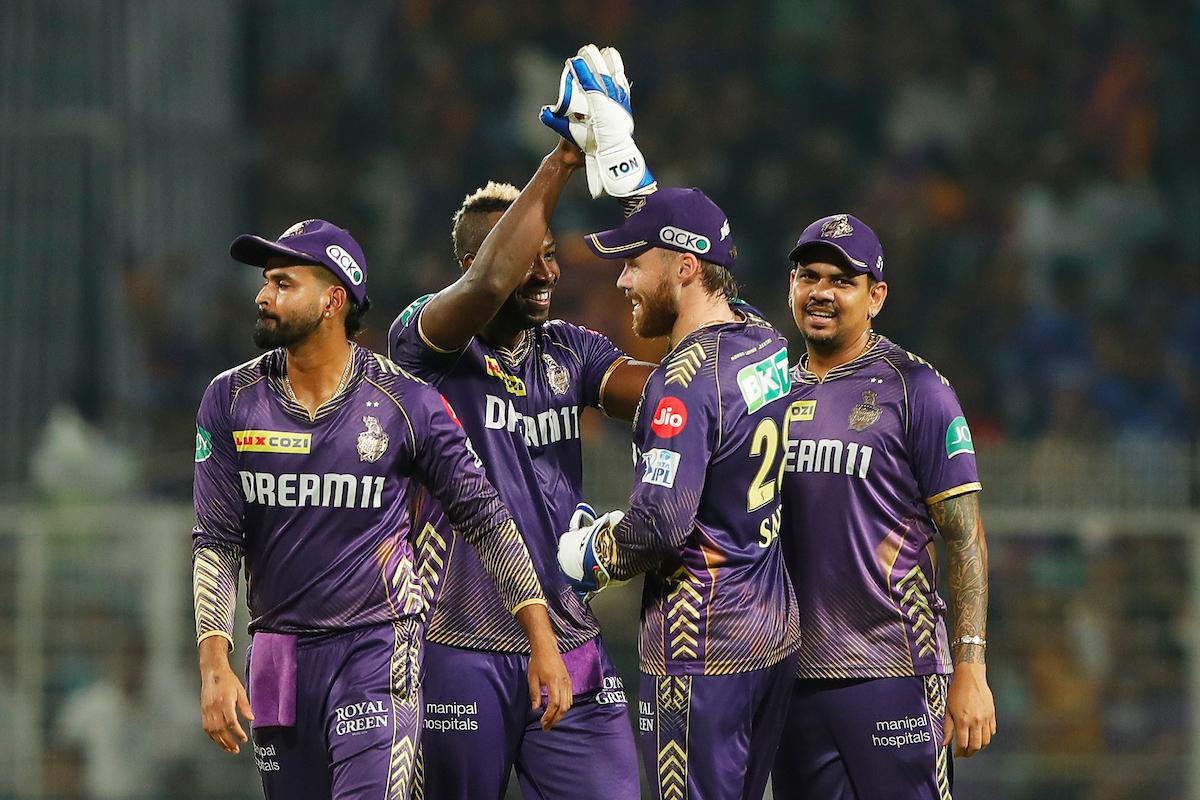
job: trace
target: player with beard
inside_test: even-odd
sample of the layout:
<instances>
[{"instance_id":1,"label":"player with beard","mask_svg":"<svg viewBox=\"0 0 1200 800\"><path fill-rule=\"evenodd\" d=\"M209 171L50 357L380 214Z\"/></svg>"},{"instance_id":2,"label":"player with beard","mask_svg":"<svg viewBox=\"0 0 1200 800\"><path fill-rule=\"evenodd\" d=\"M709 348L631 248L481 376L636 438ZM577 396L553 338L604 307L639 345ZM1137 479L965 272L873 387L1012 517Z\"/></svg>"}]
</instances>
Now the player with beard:
<instances>
[{"instance_id":1,"label":"player with beard","mask_svg":"<svg viewBox=\"0 0 1200 800\"><path fill-rule=\"evenodd\" d=\"M427 633L426 724L423 752L425 791L429 798L475 800L502 797L514 766L526 797L621 800L639 797L637 759L621 680L603 646L596 617L562 580L556 561L556 541L582 496L581 413L589 405L621 419L631 419L652 365L632 361L601 334L550 317L551 298L560 275L549 225L561 191L585 158L577 146L563 139L520 193L511 185L491 183L467 197L453 219L453 246L462 274L441 292L418 299L400 314L389 332L390 355L405 368L434 385L450 400L507 507L511 508L547 594L550 615L575 689L574 705L552 732L545 731L538 714L513 688L513 679L525 671L530 649L472 551L460 547L432 506L423 511L419 548L436 595Z\"/></svg>"},{"instance_id":2,"label":"player with beard","mask_svg":"<svg viewBox=\"0 0 1200 800\"><path fill-rule=\"evenodd\" d=\"M366 261L350 233L320 219L295 224L275 242L246 234L230 246L233 258L263 269L254 341L270 352L216 377L206 391L197 416L193 580L205 731L224 749L236 753L247 739L237 714L251 720L255 755L267 798L408 798L423 715L419 677L426 601L414 556L410 503L415 496L430 491L477 554L506 610L531 644L526 699L538 708L547 694L544 724L551 725L571 706L570 684L546 610L546 602L526 547L447 404L432 388L351 341L368 306ZM249 694L229 666L239 565L245 560L253 644L247 651Z\"/></svg>"},{"instance_id":3,"label":"player with beard","mask_svg":"<svg viewBox=\"0 0 1200 800\"><path fill-rule=\"evenodd\" d=\"M888 294L882 248L873 231L858 218L841 213L815 221L805 229L791 255L790 303L807 351L794 369L785 426L782 542L804 626L790 711L773 773L776 790L836 800L860 798L950 798L953 773L946 745L953 743L955 755L969 756L986 747L996 731L995 708L986 677L987 550L977 497L980 486L970 431L950 383L925 361L871 330ZM953 637L946 637L946 606L938 595L933 536L938 530L948 544L949 595L954 621Z\"/></svg>"},{"instance_id":4,"label":"player with beard","mask_svg":"<svg viewBox=\"0 0 1200 800\"><path fill-rule=\"evenodd\" d=\"M636 473L628 513L612 512L589 524L586 518L561 538L559 553L561 568L580 592L594 593L611 582L645 573L640 640L641 676L639 733L643 764L659 797L688 797L700 800L761 799L781 730L800 636L796 605L777 540L780 518L778 480L782 457L780 433L789 386L786 342L768 323L744 309L731 307L735 250L727 216L698 189L659 189L617 229L589 235L584 240L598 257L625 261L617 283L632 303L634 331L643 338L669 336L670 351L648 381L635 424Z\"/></svg>"}]
</instances>

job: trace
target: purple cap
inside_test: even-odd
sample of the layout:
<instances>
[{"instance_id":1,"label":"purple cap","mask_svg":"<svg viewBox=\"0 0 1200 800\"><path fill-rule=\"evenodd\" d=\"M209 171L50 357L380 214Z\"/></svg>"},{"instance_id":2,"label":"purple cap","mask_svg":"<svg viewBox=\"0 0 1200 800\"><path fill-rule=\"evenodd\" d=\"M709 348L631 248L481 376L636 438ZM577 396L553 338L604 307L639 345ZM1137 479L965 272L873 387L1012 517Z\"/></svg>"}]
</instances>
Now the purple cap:
<instances>
[{"instance_id":1,"label":"purple cap","mask_svg":"<svg viewBox=\"0 0 1200 800\"><path fill-rule=\"evenodd\" d=\"M291 225L275 242L249 233L237 237L230 246L230 255L236 260L265 270L270 258L283 258L299 263L326 267L342 282L351 297L362 311L370 307L366 289L367 267L362 250L348 231L323 220L311 219Z\"/></svg>"},{"instance_id":2,"label":"purple cap","mask_svg":"<svg viewBox=\"0 0 1200 800\"><path fill-rule=\"evenodd\" d=\"M737 254L727 217L723 211L698 188L663 188L647 196L643 205L628 217L619 228L586 235L584 241L594 254L603 259L622 259L635 257L653 248L659 247L692 254L704 260L731 269Z\"/></svg>"},{"instance_id":3,"label":"purple cap","mask_svg":"<svg viewBox=\"0 0 1200 800\"><path fill-rule=\"evenodd\" d=\"M823 247L831 247L841 254L845 266L853 271L870 275L879 281L883 281L884 258L881 243L871 228L857 218L848 214L838 214L822 218L812 223L804 230L789 257L792 262L798 262L803 252Z\"/></svg>"}]
</instances>

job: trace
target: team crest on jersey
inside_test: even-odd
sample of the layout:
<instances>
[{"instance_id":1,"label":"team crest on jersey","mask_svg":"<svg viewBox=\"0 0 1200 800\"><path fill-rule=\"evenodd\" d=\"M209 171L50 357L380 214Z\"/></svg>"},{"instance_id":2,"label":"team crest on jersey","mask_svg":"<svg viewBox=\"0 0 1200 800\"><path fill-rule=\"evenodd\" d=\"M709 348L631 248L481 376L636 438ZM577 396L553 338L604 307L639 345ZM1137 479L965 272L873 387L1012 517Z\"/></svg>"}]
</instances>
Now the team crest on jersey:
<instances>
[{"instance_id":1,"label":"team crest on jersey","mask_svg":"<svg viewBox=\"0 0 1200 800\"><path fill-rule=\"evenodd\" d=\"M566 393L569 387L569 374L567 370L561 366L548 354L542 354L542 358L545 363L546 369L546 377L553 392L557 395L562 395Z\"/></svg>"},{"instance_id":2,"label":"team crest on jersey","mask_svg":"<svg viewBox=\"0 0 1200 800\"><path fill-rule=\"evenodd\" d=\"M823 225L820 234L822 238L839 238L845 236L852 235L854 230L848 221L846 214L836 216Z\"/></svg>"},{"instance_id":3,"label":"team crest on jersey","mask_svg":"<svg viewBox=\"0 0 1200 800\"><path fill-rule=\"evenodd\" d=\"M376 463L385 453L389 443L389 437L383 430L379 421L375 416L367 415L362 418L367 429L357 435L357 448L361 462Z\"/></svg>"},{"instance_id":4,"label":"team crest on jersey","mask_svg":"<svg viewBox=\"0 0 1200 800\"><path fill-rule=\"evenodd\" d=\"M863 401L855 406L850 413L848 424L849 429L858 432L864 431L876 423L882 415L882 411L876 404L877 396L875 392L867 390L863 392Z\"/></svg>"}]
</instances>

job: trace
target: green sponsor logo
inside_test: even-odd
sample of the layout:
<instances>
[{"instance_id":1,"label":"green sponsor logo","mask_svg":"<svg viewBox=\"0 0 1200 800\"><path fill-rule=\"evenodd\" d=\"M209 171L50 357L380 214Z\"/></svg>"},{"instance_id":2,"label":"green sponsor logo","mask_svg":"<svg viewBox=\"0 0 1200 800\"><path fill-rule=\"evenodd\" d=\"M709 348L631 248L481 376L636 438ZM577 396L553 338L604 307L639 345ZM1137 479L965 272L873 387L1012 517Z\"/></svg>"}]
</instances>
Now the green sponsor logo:
<instances>
[{"instance_id":1,"label":"green sponsor logo","mask_svg":"<svg viewBox=\"0 0 1200 800\"><path fill-rule=\"evenodd\" d=\"M971 433L964 417L959 415L951 421L946 432L946 450L948 459L957 455L966 453L975 454Z\"/></svg>"},{"instance_id":2,"label":"green sponsor logo","mask_svg":"<svg viewBox=\"0 0 1200 800\"><path fill-rule=\"evenodd\" d=\"M418 298L407 306L401 313L399 318L403 326L407 326L422 306L428 302L435 294L431 293Z\"/></svg>"},{"instance_id":3,"label":"green sponsor logo","mask_svg":"<svg viewBox=\"0 0 1200 800\"><path fill-rule=\"evenodd\" d=\"M783 397L790 391L791 386L786 347L782 348L767 358L743 368L737 373L737 382L747 406L747 413L752 414L771 402Z\"/></svg>"},{"instance_id":4,"label":"green sponsor logo","mask_svg":"<svg viewBox=\"0 0 1200 800\"><path fill-rule=\"evenodd\" d=\"M208 459L212 452L211 434L201 426L197 425L196 441L195 462L199 463Z\"/></svg>"}]
</instances>

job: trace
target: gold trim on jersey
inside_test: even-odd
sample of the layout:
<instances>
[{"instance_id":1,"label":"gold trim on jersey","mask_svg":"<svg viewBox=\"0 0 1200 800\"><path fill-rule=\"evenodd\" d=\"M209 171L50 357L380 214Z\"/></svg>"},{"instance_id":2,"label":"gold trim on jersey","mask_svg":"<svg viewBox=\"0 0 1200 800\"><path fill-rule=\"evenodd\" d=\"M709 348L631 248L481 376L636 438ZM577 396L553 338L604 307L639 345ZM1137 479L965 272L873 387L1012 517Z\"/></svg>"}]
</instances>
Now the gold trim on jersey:
<instances>
[{"instance_id":1,"label":"gold trim on jersey","mask_svg":"<svg viewBox=\"0 0 1200 800\"><path fill-rule=\"evenodd\" d=\"M982 487L981 482L972 482L960 485L934 495L926 499L927 506L931 506L942 501L956 496L973 492L981 491Z\"/></svg>"},{"instance_id":2,"label":"gold trim on jersey","mask_svg":"<svg viewBox=\"0 0 1200 800\"><path fill-rule=\"evenodd\" d=\"M423 313L427 303L418 310L416 322L416 327L418 335L424 344L430 349L439 354L445 355L459 352L464 348L452 349L445 349L433 343L424 332L422 322Z\"/></svg>"},{"instance_id":3,"label":"gold trim on jersey","mask_svg":"<svg viewBox=\"0 0 1200 800\"><path fill-rule=\"evenodd\" d=\"M631 357L623 355L613 362L604 373L601 380L598 395L598 407L604 414L608 415L604 402L605 389L610 378L619 366L632 361Z\"/></svg>"},{"instance_id":4,"label":"gold trim on jersey","mask_svg":"<svg viewBox=\"0 0 1200 800\"><path fill-rule=\"evenodd\" d=\"M686 389L708 355L700 342L696 342L673 356L665 365L665 385L677 384Z\"/></svg>"},{"instance_id":5,"label":"gold trim on jersey","mask_svg":"<svg viewBox=\"0 0 1200 800\"><path fill-rule=\"evenodd\" d=\"M548 603L546 600L539 598L533 598L521 602L510 611L515 617L519 611L524 608L531 605L540 605L548 608Z\"/></svg>"},{"instance_id":6,"label":"gold trim on jersey","mask_svg":"<svg viewBox=\"0 0 1200 800\"><path fill-rule=\"evenodd\" d=\"M862 353L845 363L836 366L829 370L823 378L819 377L808 368L808 353L802 354L796 366L799 381L803 383L819 384L851 374L868 363L877 359L883 351L875 352L881 342L886 341L884 337L872 331L869 336L868 342Z\"/></svg>"}]
</instances>

